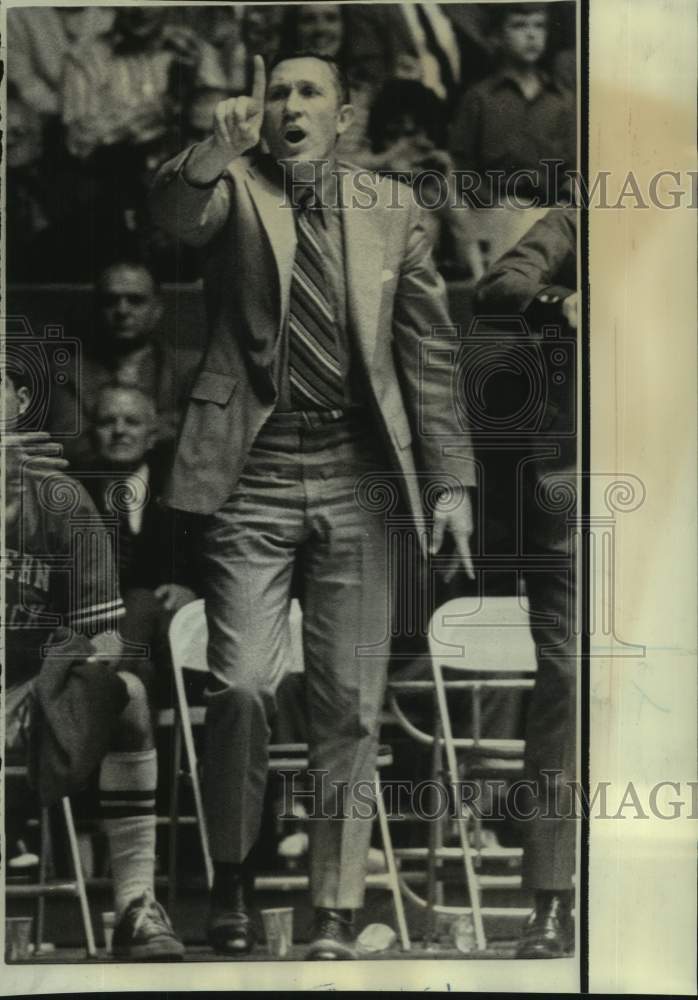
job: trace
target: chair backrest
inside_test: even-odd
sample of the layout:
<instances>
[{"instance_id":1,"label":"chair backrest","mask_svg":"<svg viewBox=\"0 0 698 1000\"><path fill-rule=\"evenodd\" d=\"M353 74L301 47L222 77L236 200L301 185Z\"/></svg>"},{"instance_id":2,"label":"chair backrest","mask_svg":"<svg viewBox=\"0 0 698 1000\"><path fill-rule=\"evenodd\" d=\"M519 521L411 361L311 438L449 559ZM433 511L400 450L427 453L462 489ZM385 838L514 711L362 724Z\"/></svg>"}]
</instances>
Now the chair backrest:
<instances>
[{"instance_id":1,"label":"chair backrest","mask_svg":"<svg viewBox=\"0 0 698 1000\"><path fill-rule=\"evenodd\" d=\"M169 639L173 666L178 670L185 669L207 672L207 647L208 635L204 599L197 599L181 608L173 617L169 627ZM294 599L291 604L289 619L291 634L291 644L289 662L287 669L292 672L303 672L302 635L302 613L298 601Z\"/></svg>"},{"instance_id":2,"label":"chair backrest","mask_svg":"<svg viewBox=\"0 0 698 1000\"><path fill-rule=\"evenodd\" d=\"M443 605L434 612L429 625L429 645L432 659L442 667L468 671L506 673L530 673L536 670L535 646L531 634L527 599L519 596L503 597L476 597L456 598Z\"/></svg>"},{"instance_id":3,"label":"chair backrest","mask_svg":"<svg viewBox=\"0 0 698 1000\"><path fill-rule=\"evenodd\" d=\"M174 668L208 672L206 651L208 635L203 599L198 599L185 605L173 616L169 628L169 639L172 659Z\"/></svg>"}]
</instances>

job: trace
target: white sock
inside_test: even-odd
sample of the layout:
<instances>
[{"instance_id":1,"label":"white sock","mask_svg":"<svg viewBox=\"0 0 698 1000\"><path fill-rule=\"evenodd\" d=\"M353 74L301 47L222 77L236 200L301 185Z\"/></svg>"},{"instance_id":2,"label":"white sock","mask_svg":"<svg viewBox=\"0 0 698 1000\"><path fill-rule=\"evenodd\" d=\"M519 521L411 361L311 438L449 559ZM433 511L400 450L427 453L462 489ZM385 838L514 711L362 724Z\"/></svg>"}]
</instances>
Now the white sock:
<instances>
[{"instance_id":1,"label":"white sock","mask_svg":"<svg viewBox=\"0 0 698 1000\"><path fill-rule=\"evenodd\" d=\"M139 752L110 753L102 761L99 780L100 801L104 829L109 843L113 882L115 912L118 919L133 899L147 891L154 892L155 837L156 833L155 812L155 792L157 781L157 766L156 753L153 749Z\"/></svg>"}]
</instances>

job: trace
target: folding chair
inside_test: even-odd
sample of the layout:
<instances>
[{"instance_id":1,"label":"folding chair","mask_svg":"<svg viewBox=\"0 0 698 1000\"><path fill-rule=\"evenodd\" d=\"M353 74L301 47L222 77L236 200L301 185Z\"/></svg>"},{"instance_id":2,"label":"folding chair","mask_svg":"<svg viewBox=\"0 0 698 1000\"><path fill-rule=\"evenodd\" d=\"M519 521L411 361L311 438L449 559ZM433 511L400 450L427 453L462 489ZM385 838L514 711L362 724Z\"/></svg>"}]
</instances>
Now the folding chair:
<instances>
[{"instance_id":1,"label":"folding chair","mask_svg":"<svg viewBox=\"0 0 698 1000\"><path fill-rule=\"evenodd\" d=\"M38 882L29 884L23 883L13 884L6 874L5 890L7 898L31 898L36 900L34 924L34 939L35 957L39 956L43 939L45 916L45 897L50 896L75 896L79 902L87 957L96 958L97 953L82 864L70 799L64 796L60 802L66 828L70 855L74 874L74 880L62 880L49 877L52 861L52 849L49 824L49 809L41 807L39 824L40 840ZM5 778L27 778L27 767L10 765L4 768Z\"/></svg>"},{"instance_id":2,"label":"folding chair","mask_svg":"<svg viewBox=\"0 0 698 1000\"><path fill-rule=\"evenodd\" d=\"M446 757L446 769L454 806L460 803L459 784L462 779L457 760L457 751L462 751L472 759L473 755L521 760L525 746L524 740L481 737L482 692L495 689L524 690L534 687L529 675L536 671L535 647L531 635L527 601L519 596L508 597L464 597L449 601L434 613L429 624L429 645L432 675L430 680L393 681L389 688L389 706L392 716L410 736L423 745L432 747L432 771L434 778L440 771L442 750ZM429 847L397 850L400 857L427 857L429 893L426 900L415 893L402 877L401 883L406 895L418 905L445 914L472 913L478 950L485 950L487 943L484 929L481 890L486 887L512 887L511 876L477 876L473 858L485 853L470 846L468 821L475 822L470 811L461 805L455 811L459 848L443 847L436 829L430 830ZM462 860L470 906L460 907L435 903L434 888L437 868L444 860ZM434 692L437 706L435 733L426 733L409 719L399 704L398 694L418 691ZM454 738L447 692L468 690L472 693L471 737ZM444 670L455 670L466 676L458 680L445 680ZM485 673L499 675L491 678L473 677Z\"/></svg>"},{"instance_id":3,"label":"folding chair","mask_svg":"<svg viewBox=\"0 0 698 1000\"><path fill-rule=\"evenodd\" d=\"M207 885L211 889L213 882L213 866L210 855L192 724L203 723L203 710L189 708L183 676L183 668L208 672L206 657L207 629L203 600L199 599L183 607L171 620L169 635L175 683L176 705L175 733L172 768L173 780L170 815L170 907L174 906L176 891L176 867L178 804L178 788L181 771L182 741L191 778L196 814L205 864ZM403 950L410 950L410 942L397 869L384 803L380 791L379 769L393 763L390 748L381 747L377 759L377 768L374 777L378 818L387 870L385 875L367 875L367 886L385 888L391 890L396 920ZM269 770L304 770L308 765L308 745L303 743L293 744L272 744L269 749L270 757ZM299 672L303 669L300 604L293 600L290 611L291 636L290 671ZM258 879L258 886L290 889L303 888L308 884L307 876L284 876Z\"/></svg>"}]
</instances>

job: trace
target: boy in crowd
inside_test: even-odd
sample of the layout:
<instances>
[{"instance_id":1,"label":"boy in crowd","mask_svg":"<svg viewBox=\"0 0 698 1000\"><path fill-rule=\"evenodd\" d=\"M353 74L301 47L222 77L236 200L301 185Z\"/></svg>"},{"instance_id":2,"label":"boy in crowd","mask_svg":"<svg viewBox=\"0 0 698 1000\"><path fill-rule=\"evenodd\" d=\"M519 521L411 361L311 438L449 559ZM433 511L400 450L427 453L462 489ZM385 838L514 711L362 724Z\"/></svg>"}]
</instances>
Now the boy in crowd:
<instances>
[{"instance_id":1,"label":"boy in crowd","mask_svg":"<svg viewBox=\"0 0 698 1000\"><path fill-rule=\"evenodd\" d=\"M574 169L576 162L576 118L573 94L542 68L550 34L548 5L526 3L501 6L492 11L492 41L499 58L498 70L468 90L460 102L452 123L450 145L458 169L474 171L481 175L474 196L484 206L496 205L505 190L509 197L552 204L562 196L565 171ZM546 169L544 161L560 161ZM513 174L523 172L515 181Z\"/></svg>"}]
</instances>

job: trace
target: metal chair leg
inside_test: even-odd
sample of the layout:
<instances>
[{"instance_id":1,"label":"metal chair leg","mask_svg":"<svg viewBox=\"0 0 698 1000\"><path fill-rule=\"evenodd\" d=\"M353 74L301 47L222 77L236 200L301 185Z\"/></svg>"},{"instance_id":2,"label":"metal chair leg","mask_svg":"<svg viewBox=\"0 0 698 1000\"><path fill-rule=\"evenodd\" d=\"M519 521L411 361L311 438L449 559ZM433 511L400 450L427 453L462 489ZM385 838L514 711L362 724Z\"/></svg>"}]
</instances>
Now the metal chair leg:
<instances>
[{"instance_id":1,"label":"metal chair leg","mask_svg":"<svg viewBox=\"0 0 698 1000\"><path fill-rule=\"evenodd\" d=\"M393 905L403 951L409 951L411 946L397 870L385 806L381 792L379 774L376 770L374 781L378 816L381 835L388 871L388 878L393 900Z\"/></svg>"},{"instance_id":2,"label":"metal chair leg","mask_svg":"<svg viewBox=\"0 0 698 1000\"><path fill-rule=\"evenodd\" d=\"M40 824L39 828L40 834L38 881L40 885L44 885L47 880L51 856L50 816L48 808L42 807L40 811ZM43 942L45 922L45 899L42 892L36 897L35 908L34 943L35 955L39 956Z\"/></svg>"},{"instance_id":3,"label":"metal chair leg","mask_svg":"<svg viewBox=\"0 0 698 1000\"><path fill-rule=\"evenodd\" d=\"M174 673L177 704L187 762L191 778L195 809L198 823L206 876L207 886L210 892L213 886L213 865L210 854L206 821L203 805L203 800L198 771L198 762L191 724L183 678L181 669L176 669Z\"/></svg>"},{"instance_id":4,"label":"metal chair leg","mask_svg":"<svg viewBox=\"0 0 698 1000\"><path fill-rule=\"evenodd\" d=\"M86 949L88 957L93 958L97 956L97 951L94 936L82 865L70 801L66 796L62 800L63 812L67 831L72 862L74 870L77 891L86 941Z\"/></svg>"},{"instance_id":5,"label":"metal chair leg","mask_svg":"<svg viewBox=\"0 0 698 1000\"><path fill-rule=\"evenodd\" d=\"M435 662L433 671L437 698L444 732L444 742L448 771L454 799L456 818L463 860L466 883L469 892L478 950L486 950L486 940L481 909L479 886L473 863L473 859L468 837L468 831L463 809L459 804L459 776L448 707L441 666Z\"/></svg>"},{"instance_id":6,"label":"metal chair leg","mask_svg":"<svg viewBox=\"0 0 698 1000\"><path fill-rule=\"evenodd\" d=\"M438 870L441 866L437 856L437 851L442 845L442 839L443 821L439 816L429 821L427 859L427 876L426 897L428 909L425 931L425 944L433 943L437 937L437 923L435 905L442 902L439 890L442 884L437 881ZM435 710L434 729L434 741L432 746L431 763L431 780L437 784L441 776L442 764L442 747L441 743L442 731L438 714Z\"/></svg>"},{"instance_id":7,"label":"metal chair leg","mask_svg":"<svg viewBox=\"0 0 698 1000\"><path fill-rule=\"evenodd\" d=\"M182 747L182 733L181 722L179 713L175 711L174 716L172 753L171 760L171 778L168 839L168 912L172 918L176 904L178 886L177 880L179 800L181 769Z\"/></svg>"}]
</instances>

